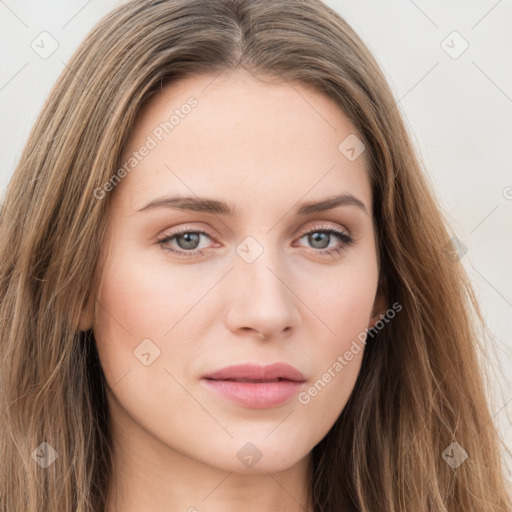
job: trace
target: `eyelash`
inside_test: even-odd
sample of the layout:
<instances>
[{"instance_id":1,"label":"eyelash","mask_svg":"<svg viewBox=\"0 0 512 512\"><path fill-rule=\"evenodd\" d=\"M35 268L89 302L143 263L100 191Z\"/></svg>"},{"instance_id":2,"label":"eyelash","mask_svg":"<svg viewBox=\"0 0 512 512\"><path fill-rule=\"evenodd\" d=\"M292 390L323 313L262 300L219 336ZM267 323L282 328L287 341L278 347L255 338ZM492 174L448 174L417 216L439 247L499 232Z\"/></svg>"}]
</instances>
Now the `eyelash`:
<instances>
[{"instance_id":1,"label":"eyelash","mask_svg":"<svg viewBox=\"0 0 512 512\"><path fill-rule=\"evenodd\" d=\"M303 233L299 238L300 239L312 233L322 233L332 235L336 235L343 241L343 245L341 247L333 248L326 250L317 250L310 248L313 252L332 257L343 252L346 248L348 246L352 245L354 241L352 237L342 230L332 227L327 228L324 226L313 226L311 229ZM165 250L180 257L188 258L198 257L203 256L207 249L189 251L177 250L166 247L164 247L164 244L183 234L189 233L200 234L212 239L208 233L201 230L184 228L176 232L170 234L158 239L157 243Z\"/></svg>"}]
</instances>

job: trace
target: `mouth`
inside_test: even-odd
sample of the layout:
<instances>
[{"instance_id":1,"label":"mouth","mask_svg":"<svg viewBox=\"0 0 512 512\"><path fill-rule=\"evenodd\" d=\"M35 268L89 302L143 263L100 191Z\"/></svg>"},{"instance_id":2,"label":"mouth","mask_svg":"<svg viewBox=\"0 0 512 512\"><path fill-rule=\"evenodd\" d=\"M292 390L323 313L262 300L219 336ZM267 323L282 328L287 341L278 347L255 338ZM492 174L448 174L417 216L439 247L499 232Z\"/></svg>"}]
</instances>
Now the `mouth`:
<instances>
[{"instance_id":1,"label":"mouth","mask_svg":"<svg viewBox=\"0 0 512 512\"><path fill-rule=\"evenodd\" d=\"M202 376L206 379L219 380L264 382L277 382L280 380L287 380L297 382L305 382L304 376L297 368L285 363L276 363L269 365L263 366L256 363L248 363L246 364L229 366L209 374Z\"/></svg>"},{"instance_id":2,"label":"mouth","mask_svg":"<svg viewBox=\"0 0 512 512\"><path fill-rule=\"evenodd\" d=\"M261 383L279 382L282 381L298 382L299 381L294 381L290 379L278 378L270 380L266 379L240 379L230 378L224 379L204 378L207 380L223 381L240 382Z\"/></svg>"},{"instance_id":3,"label":"mouth","mask_svg":"<svg viewBox=\"0 0 512 512\"><path fill-rule=\"evenodd\" d=\"M206 387L224 399L246 407L259 409L275 407L289 401L294 396L303 388L306 380L300 371L289 365L282 363L278 363L268 366L260 366L253 363L251 364L231 366L205 376L200 379Z\"/></svg>"}]
</instances>

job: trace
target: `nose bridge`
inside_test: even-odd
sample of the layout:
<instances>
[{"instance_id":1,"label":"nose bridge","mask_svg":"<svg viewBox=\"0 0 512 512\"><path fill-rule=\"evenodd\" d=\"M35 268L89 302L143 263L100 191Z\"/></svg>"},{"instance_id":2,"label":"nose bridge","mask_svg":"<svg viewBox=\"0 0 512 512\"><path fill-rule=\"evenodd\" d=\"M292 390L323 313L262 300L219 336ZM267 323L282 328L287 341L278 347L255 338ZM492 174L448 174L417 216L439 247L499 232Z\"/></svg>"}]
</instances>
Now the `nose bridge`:
<instances>
[{"instance_id":1,"label":"nose bridge","mask_svg":"<svg viewBox=\"0 0 512 512\"><path fill-rule=\"evenodd\" d=\"M241 286L245 286L243 293L249 293L254 299L258 299L260 295L266 296L268 305L272 301L276 300L290 302L289 291L283 283L283 275L285 266L283 258L279 251L272 247L270 237L267 237L265 245L255 240L247 239L241 243L237 249L239 257L235 265Z\"/></svg>"},{"instance_id":2,"label":"nose bridge","mask_svg":"<svg viewBox=\"0 0 512 512\"><path fill-rule=\"evenodd\" d=\"M228 317L232 323L231 328L250 328L264 333L268 336L277 335L283 330L297 325L299 318L295 296L290 290L294 288L288 282L290 273L286 271L286 264L283 253L271 245L271 237L260 237L266 240L260 242L253 237L247 237L236 248L235 266L233 276L235 288L230 301L230 311Z\"/></svg>"}]
</instances>

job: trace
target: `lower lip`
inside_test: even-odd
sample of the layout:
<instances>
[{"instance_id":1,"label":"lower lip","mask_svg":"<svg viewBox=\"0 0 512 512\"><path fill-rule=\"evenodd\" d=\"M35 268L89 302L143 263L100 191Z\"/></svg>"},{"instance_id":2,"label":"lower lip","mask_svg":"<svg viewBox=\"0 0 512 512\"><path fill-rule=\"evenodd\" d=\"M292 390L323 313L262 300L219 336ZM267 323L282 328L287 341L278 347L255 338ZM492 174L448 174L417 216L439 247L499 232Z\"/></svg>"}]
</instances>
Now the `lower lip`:
<instances>
[{"instance_id":1,"label":"lower lip","mask_svg":"<svg viewBox=\"0 0 512 512\"><path fill-rule=\"evenodd\" d=\"M261 383L221 380L201 379L205 384L225 398L242 405L253 408L270 408L281 404L289 400L296 395L304 384L304 382L285 380L274 382L261 382Z\"/></svg>"}]
</instances>

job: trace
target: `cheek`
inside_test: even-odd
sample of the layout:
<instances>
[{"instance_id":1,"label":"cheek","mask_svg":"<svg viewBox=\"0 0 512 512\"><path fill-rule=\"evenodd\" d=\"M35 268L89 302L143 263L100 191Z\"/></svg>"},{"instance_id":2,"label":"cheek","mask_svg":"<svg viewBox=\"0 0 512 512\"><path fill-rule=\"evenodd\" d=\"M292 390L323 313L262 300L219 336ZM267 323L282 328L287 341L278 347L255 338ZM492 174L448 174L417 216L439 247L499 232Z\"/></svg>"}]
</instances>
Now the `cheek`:
<instances>
[{"instance_id":1,"label":"cheek","mask_svg":"<svg viewBox=\"0 0 512 512\"><path fill-rule=\"evenodd\" d=\"M332 355L333 351L344 350L353 338L358 336L368 325L376 295L378 278L378 268L375 260L362 258L354 264L341 265L335 272L331 271L328 275L318 275L304 282L302 297L318 321L319 334L325 341L323 353Z\"/></svg>"},{"instance_id":2,"label":"cheek","mask_svg":"<svg viewBox=\"0 0 512 512\"><path fill-rule=\"evenodd\" d=\"M150 339L158 349L153 349L152 357L156 356L161 348L161 336L172 325L171 308L168 301L164 301L159 294L159 289L154 283L156 278L154 268L124 256L128 251L120 250L111 256L104 269L94 330L99 357L107 379L111 385L116 382L127 372L137 367L134 353L144 340Z\"/></svg>"},{"instance_id":3,"label":"cheek","mask_svg":"<svg viewBox=\"0 0 512 512\"><path fill-rule=\"evenodd\" d=\"M330 284L320 302L320 306L318 309L322 314L325 321L328 337L332 339L344 339L348 333L353 334L354 329L360 329L366 327L368 322L375 297L376 285L366 279L359 278L353 278L341 279Z\"/></svg>"},{"instance_id":4,"label":"cheek","mask_svg":"<svg viewBox=\"0 0 512 512\"><path fill-rule=\"evenodd\" d=\"M212 271L199 270L197 266L171 264L164 258L149 257L137 255L133 248L119 244L116 252L112 253L104 269L94 332L99 356L107 381L112 385L129 372L131 380L136 376L143 383L148 369L153 373L176 366L175 361L181 361L180 369L193 355L191 348L197 344L192 334L199 323L199 318L204 317L204 301L199 304L201 298L212 285ZM144 359L151 364L144 367ZM155 388L154 382L148 386Z\"/></svg>"},{"instance_id":5,"label":"cheek","mask_svg":"<svg viewBox=\"0 0 512 512\"><path fill-rule=\"evenodd\" d=\"M365 348L365 336L372 310L377 286L378 271L376 263L363 266L341 269L334 279L323 281L322 293L309 294L311 308L316 314L318 327L323 333L315 344L311 356L316 373L309 386L298 397L298 402L306 414L317 419L315 435L325 435L342 411L348 400L358 377Z\"/></svg>"},{"instance_id":6,"label":"cheek","mask_svg":"<svg viewBox=\"0 0 512 512\"><path fill-rule=\"evenodd\" d=\"M204 288L196 284L201 277L191 272L184 271L176 266L174 270L163 261L138 261L128 257L119 256L113 258L105 269L101 292L100 302L103 307L98 312L98 329L107 330L117 338L130 338L133 342L147 338L161 339L187 312L200 298Z\"/></svg>"}]
</instances>

